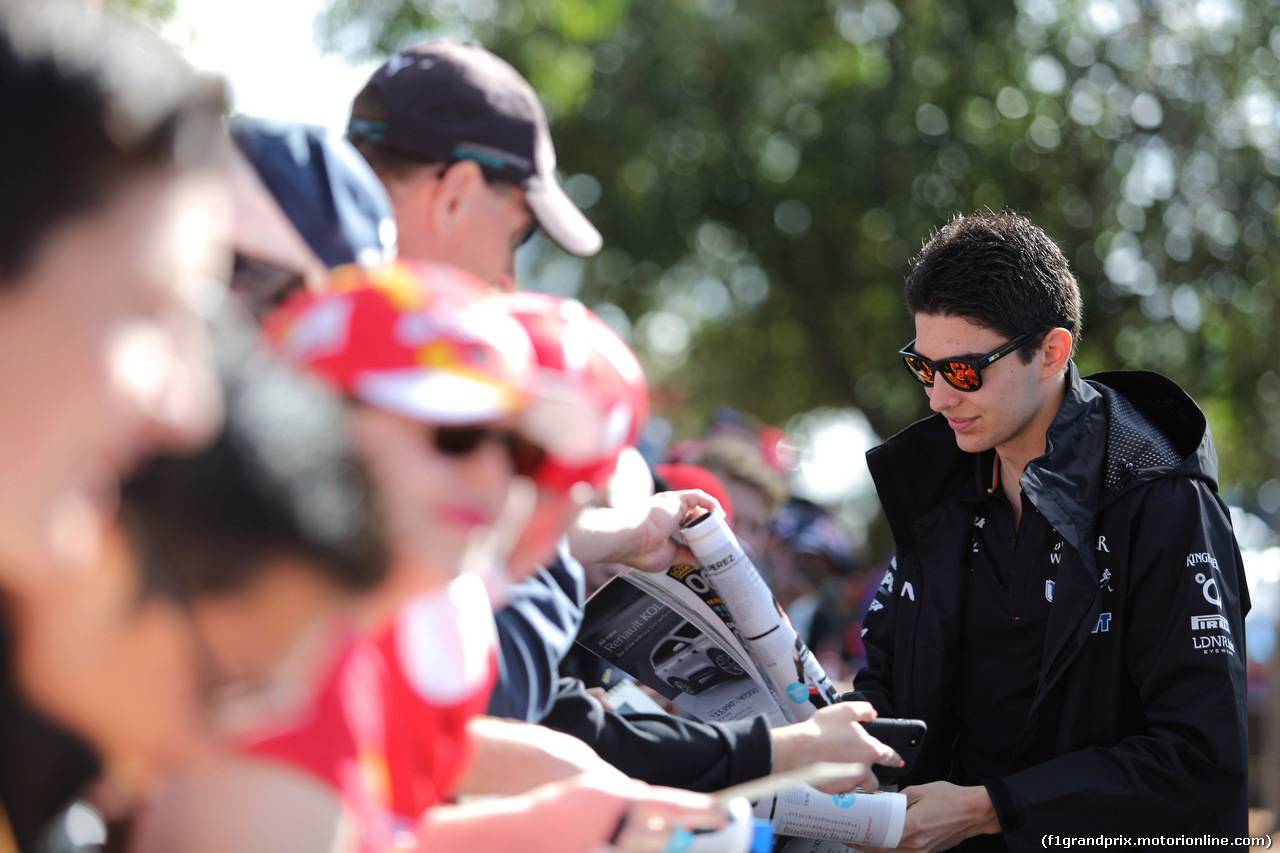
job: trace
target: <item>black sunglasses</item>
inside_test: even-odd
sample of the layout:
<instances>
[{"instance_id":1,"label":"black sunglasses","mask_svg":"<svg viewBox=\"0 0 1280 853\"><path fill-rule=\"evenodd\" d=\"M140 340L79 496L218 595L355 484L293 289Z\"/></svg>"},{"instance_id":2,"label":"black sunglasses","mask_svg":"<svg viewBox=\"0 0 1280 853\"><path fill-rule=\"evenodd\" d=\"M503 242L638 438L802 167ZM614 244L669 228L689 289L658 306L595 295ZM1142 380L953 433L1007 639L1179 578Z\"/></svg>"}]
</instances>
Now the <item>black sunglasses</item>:
<instances>
[{"instance_id":1,"label":"black sunglasses","mask_svg":"<svg viewBox=\"0 0 1280 853\"><path fill-rule=\"evenodd\" d=\"M430 439L437 450L448 457L461 458L473 453L487 441L496 441L507 451L516 474L523 476L532 476L544 462L546 454L542 448L512 431L485 426L466 426L462 427L435 427L429 430Z\"/></svg>"},{"instance_id":2,"label":"black sunglasses","mask_svg":"<svg viewBox=\"0 0 1280 853\"><path fill-rule=\"evenodd\" d=\"M932 388L936 374L941 374L948 384L961 391L970 392L978 390L982 386L981 370L1017 349L1031 337L1027 334L1021 334L1000 347L978 358L954 358L934 361L927 359L914 352L915 338L899 352L905 366L921 384Z\"/></svg>"}]
</instances>

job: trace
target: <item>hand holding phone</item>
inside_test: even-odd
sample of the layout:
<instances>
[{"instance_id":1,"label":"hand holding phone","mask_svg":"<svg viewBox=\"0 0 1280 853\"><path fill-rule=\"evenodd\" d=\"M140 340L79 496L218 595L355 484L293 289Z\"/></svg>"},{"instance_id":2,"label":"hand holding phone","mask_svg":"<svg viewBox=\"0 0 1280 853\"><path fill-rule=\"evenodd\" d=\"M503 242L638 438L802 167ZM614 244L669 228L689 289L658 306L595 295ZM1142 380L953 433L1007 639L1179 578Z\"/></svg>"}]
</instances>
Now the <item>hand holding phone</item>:
<instances>
[{"instance_id":1,"label":"hand holding phone","mask_svg":"<svg viewBox=\"0 0 1280 853\"><path fill-rule=\"evenodd\" d=\"M876 765L872 768L881 784L889 784L910 771L921 748L927 731L927 726L924 721L916 719L888 718L879 718L872 721L861 723L868 734L894 749L905 762L901 768L893 768Z\"/></svg>"}]
</instances>

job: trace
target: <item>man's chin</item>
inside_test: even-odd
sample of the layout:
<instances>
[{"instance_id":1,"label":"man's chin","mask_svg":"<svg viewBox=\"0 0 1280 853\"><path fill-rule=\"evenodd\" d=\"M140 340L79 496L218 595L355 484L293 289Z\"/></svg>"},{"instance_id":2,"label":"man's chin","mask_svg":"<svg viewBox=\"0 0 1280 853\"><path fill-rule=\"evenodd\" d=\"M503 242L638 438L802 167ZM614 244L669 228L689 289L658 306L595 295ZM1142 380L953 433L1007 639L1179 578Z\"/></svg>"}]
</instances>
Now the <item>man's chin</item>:
<instances>
[{"instance_id":1,"label":"man's chin","mask_svg":"<svg viewBox=\"0 0 1280 853\"><path fill-rule=\"evenodd\" d=\"M994 446L986 437L980 434L964 433L956 432L955 437L958 448L965 452L976 454L984 452L990 449Z\"/></svg>"}]
</instances>

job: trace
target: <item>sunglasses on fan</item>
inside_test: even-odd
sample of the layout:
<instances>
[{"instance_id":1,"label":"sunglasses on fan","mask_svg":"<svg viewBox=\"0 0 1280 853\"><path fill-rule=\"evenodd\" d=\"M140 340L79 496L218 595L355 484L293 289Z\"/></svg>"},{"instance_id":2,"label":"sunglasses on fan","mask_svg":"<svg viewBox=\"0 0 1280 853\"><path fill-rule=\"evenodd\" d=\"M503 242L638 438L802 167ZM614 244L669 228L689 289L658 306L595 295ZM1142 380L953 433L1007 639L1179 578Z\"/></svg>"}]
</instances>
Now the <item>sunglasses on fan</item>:
<instances>
[{"instance_id":1,"label":"sunglasses on fan","mask_svg":"<svg viewBox=\"0 0 1280 853\"><path fill-rule=\"evenodd\" d=\"M914 339L898 352L905 366L922 385L933 387L936 374L940 374L951 386L961 391L970 392L978 390L982 385L981 370L1008 354L1015 351L1031 337L1027 334L1021 334L1000 347L984 355L974 358L955 358L940 360L927 359L912 351L917 340Z\"/></svg>"},{"instance_id":2,"label":"sunglasses on fan","mask_svg":"<svg viewBox=\"0 0 1280 853\"><path fill-rule=\"evenodd\" d=\"M543 449L513 431L487 426L464 426L460 427L433 427L428 430L429 440L441 454L455 458L463 458L473 453L488 441L494 441L507 451L516 474L523 476L532 476L544 462L546 454Z\"/></svg>"}]
</instances>

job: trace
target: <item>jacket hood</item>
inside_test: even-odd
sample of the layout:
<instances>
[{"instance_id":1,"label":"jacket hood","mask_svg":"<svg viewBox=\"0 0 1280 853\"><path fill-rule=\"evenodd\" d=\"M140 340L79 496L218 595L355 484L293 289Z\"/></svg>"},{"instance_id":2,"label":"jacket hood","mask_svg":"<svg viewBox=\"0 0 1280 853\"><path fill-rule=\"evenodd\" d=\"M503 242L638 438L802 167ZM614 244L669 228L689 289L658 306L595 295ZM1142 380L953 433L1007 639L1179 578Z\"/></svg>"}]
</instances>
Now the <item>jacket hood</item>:
<instances>
[{"instance_id":1,"label":"jacket hood","mask_svg":"<svg viewBox=\"0 0 1280 853\"><path fill-rule=\"evenodd\" d=\"M1104 499L1123 492L1133 485L1173 472L1206 480L1217 491L1218 461L1207 419L1192 398L1170 379L1159 374L1145 371L1117 371L1096 374L1083 381L1102 391L1108 407L1110 428L1107 445Z\"/></svg>"}]
</instances>

